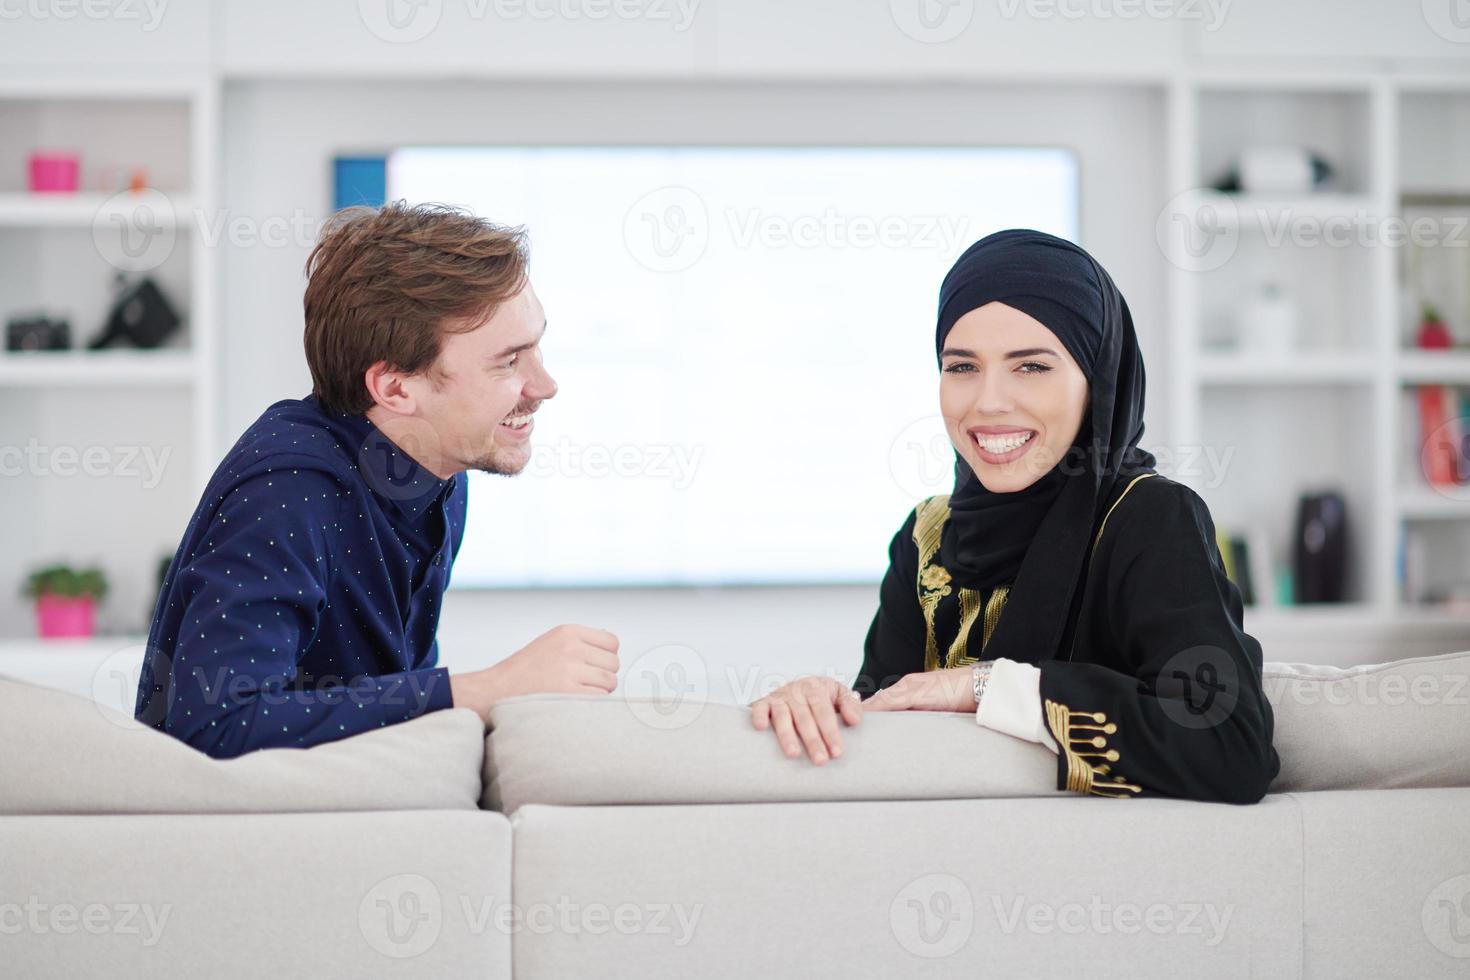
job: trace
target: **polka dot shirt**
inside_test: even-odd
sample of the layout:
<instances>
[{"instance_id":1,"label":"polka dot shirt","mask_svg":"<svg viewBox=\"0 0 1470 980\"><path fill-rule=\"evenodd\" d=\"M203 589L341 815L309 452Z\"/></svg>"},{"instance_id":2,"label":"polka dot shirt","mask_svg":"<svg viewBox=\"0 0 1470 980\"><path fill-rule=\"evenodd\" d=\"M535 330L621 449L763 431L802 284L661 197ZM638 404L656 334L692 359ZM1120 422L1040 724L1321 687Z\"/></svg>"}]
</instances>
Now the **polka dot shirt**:
<instances>
[{"instance_id":1,"label":"polka dot shirt","mask_svg":"<svg viewBox=\"0 0 1470 980\"><path fill-rule=\"evenodd\" d=\"M467 481L463 473L444 480L425 470L363 416L327 414L311 397L273 404L234 445L209 482L172 561L156 607L135 708L136 717L215 757L228 758L262 747L311 747L452 706L448 673L437 665L436 631L442 599L464 531Z\"/></svg>"}]
</instances>

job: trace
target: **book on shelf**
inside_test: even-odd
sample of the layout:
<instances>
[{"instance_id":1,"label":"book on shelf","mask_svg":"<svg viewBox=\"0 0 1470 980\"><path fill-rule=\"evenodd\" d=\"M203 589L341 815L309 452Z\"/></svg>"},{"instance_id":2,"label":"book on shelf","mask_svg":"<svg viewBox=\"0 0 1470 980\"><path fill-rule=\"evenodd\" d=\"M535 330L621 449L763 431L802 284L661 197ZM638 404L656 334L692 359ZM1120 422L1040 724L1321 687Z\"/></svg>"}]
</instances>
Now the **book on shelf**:
<instances>
[{"instance_id":1,"label":"book on shelf","mask_svg":"<svg viewBox=\"0 0 1470 980\"><path fill-rule=\"evenodd\" d=\"M1467 457L1467 424L1470 420L1470 394L1445 385L1424 385L1416 388L1415 395L1418 407L1421 469L1424 477L1430 487L1453 487L1470 482L1470 461Z\"/></svg>"},{"instance_id":2,"label":"book on shelf","mask_svg":"<svg viewBox=\"0 0 1470 980\"><path fill-rule=\"evenodd\" d=\"M1273 570L1270 562L1266 531L1262 528L1249 528L1232 534L1221 528L1216 530L1216 542L1225 566L1227 576L1239 589L1243 605L1259 607L1276 605L1276 599Z\"/></svg>"}]
</instances>

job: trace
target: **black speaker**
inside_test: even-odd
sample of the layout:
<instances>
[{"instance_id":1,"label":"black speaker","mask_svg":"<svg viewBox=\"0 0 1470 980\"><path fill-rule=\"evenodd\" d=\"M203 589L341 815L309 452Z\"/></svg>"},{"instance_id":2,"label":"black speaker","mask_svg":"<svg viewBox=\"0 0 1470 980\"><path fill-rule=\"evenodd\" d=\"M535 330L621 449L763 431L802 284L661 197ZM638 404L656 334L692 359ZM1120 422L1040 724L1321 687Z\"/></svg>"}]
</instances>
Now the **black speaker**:
<instances>
[{"instance_id":1,"label":"black speaker","mask_svg":"<svg viewBox=\"0 0 1470 980\"><path fill-rule=\"evenodd\" d=\"M1294 557L1295 602L1300 603L1342 602L1345 592L1347 533L1345 506L1342 495L1335 492L1301 495L1299 502L1294 539Z\"/></svg>"}]
</instances>

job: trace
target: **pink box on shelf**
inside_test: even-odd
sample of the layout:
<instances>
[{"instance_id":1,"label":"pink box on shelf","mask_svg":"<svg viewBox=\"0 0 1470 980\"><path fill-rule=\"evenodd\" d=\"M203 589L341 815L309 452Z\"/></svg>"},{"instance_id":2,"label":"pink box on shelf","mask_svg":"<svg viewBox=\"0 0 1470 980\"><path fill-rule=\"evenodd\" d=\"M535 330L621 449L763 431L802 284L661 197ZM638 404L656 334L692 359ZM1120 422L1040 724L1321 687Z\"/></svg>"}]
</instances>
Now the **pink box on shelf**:
<instances>
[{"instance_id":1,"label":"pink box on shelf","mask_svg":"<svg viewBox=\"0 0 1470 980\"><path fill-rule=\"evenodd\" d=\"M36 152L29 157L29 187L32 192L75 192L79 185L79 159L76 153L54 152Z\"/></svg>"}]
</instances>

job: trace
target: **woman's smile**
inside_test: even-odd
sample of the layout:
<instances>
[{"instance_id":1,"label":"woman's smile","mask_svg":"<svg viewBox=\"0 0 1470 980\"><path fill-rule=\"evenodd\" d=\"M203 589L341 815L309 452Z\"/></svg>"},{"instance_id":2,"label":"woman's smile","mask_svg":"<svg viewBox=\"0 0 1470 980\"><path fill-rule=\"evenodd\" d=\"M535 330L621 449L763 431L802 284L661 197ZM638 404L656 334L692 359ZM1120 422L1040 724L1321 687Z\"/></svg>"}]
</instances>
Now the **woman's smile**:
<instances>
[{"instance_id":1,"label":"woman's smile","mask_svg":"<svg viewBox=\"0 0 1470 980\"><path fill-rule=\"evenodd\" d=\"M967 430L982 461L995 465L1001 465L1017 459L1026 454L1035 442L1036 431L1011 427L978 426Z\"/></svg>"}]
</instances>

